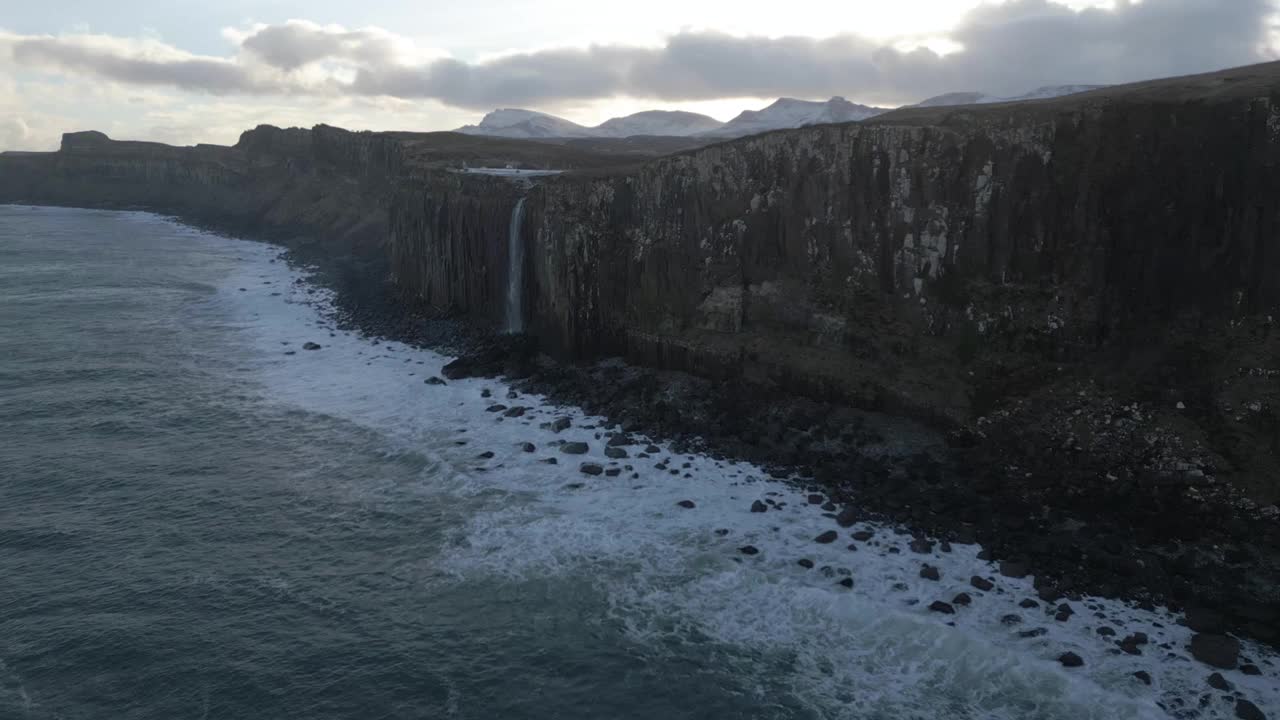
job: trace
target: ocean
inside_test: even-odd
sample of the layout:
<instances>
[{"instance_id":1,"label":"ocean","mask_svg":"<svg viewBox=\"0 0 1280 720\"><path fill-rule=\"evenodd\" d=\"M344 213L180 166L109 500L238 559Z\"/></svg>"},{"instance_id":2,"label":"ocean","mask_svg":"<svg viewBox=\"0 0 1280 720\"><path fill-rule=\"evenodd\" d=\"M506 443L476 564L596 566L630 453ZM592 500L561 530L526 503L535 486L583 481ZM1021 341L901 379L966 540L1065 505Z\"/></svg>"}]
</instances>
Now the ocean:
<instances>
[{"instance_id":1,"label":"ocean","mask_svg":"<svg viewBox=\"0 0 1280 720\"><path fill-rule=\"evenodd\" d=\"M1234 718L1233 694L1208 687L1209 669L1189 659L1189 632L1170 614L1092 597L1074 601L1071 621L1054 621L1051 608L1021 606L1036 595L1030 581L1001 577L974 545L916 555L898 528L864 523L843 531L802 491L749 465L672 452L666 444L651 457L606 458L603 421L482 379L427 384L451 358L338 328L327 311L331 298L269 245L217 236L147 213L0 206L0 720L173 718L762 719ZM1265 670L1259 677L1224 671L1233 688L1274 717L1280 716L1276 656L1247 642L1244 654ZM1142 656L1119 653L1102 627L1151 636ZM927 609L962 592L973 600L947 615ZM580 473L582 461L620 470L615 477ZM559 441L588 442L586 456L559 452ZM527 408L519 418L488 410L496 403ZM1067 651L1081 656L1084 666L1065 669L1057 659ZM564 415L573 426L559 434L544 425ZM984 593L969 582L977 574L997 585ZM839 529L839 542L815 543L816 535ZM939 569L939 581L920 577L924 562ZM769 513L750 512L755 500L772 501ZM676 475L653 467L668 457Z\"/></svg>"}]
</instances>

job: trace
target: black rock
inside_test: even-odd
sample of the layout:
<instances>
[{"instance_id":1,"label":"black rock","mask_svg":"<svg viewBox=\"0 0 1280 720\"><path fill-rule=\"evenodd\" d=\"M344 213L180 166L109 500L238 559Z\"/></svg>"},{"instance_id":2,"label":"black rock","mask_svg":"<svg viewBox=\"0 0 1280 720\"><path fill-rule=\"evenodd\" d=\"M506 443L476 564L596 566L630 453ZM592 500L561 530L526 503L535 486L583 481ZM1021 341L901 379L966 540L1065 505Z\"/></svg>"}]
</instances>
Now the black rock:
<instances>
[{"instance_id":1,"label":"black rock","mask_svg":"<svg viewBox=\"0 0 1280 720\"><path fill-rule=\"evenodd\" d=\"M486 412L493 413L505 411L507 408L507 406L500 404L495 404L486 408Z\"/></svg>"},{"instance_id":2,"label":"black rock","mask_svg":"<svg viewBox=\"0 0 1280 720\"><path fill-rule=\"evenodd\" d=\"M654 445L649 445L645 447L645 452L649 454L656 454L661 452L661 450L658 446Z\"/></svg>"},{"instance_id":3,"label":"black rock","mask_svg":"<svg viewBox=\"0 0 1280 720\"><path fill-rule=\"evenodd\" d=\"M1015 614L1006 614L1001 617L1001 623L1005 625L1016 625L1022 623L1022 616Z\"/></svg>"},{"instance_id":4,"label":"black rock","mask_svg":"<svg viewBox=\"0 0 1280 720\"><path fill-rule=\"evenodd\" d=\"M814 538L815 542L823 544L829 544L834 542L839 537L837 531L829 530Z\"/></svg>"},{"instance_id":5,"label":"black rock","mask_svg":"<svg viewBox=\"0 0 1280 720\"><path fill-rule=\"evenodd\" d=\"M1142 655L1142 652L1138 643L1131 638L1126 638L1117 644L1120 649L1126 653L1132 655Z\"/></svg>"},{"instance_id":6,"label":"black rock","mask_svg":"<svg viewBox=\"0 0 1280 720\"><path fill-rule=\"evenodd\" d=\"M439 386L446 385L446 382L442 379L436 376L432 376L423 381L428 385Z\"/></svg>"},{"instance_id":7,"label":"black rock","mask_svg":"<svg viewBox=\"0 0 1280 720\"><path fill-rule=\"evenodd\" d=\"M1198 633L1222 634L1226 632L1227 626L1225 619L1221 614L1215 611L1203 608L1191 608L1186 611L1184 621L1187 627Z\"/></svg>"},{"instance_id":8,"label":"black rock","mask_svg":"<svg viewBox=\"0 0 1280 720\"><path fill-rule=\"evenodd\" d=\"M851 538L860 542L865 542L869 540L874 536L873 532L863 530L865 531L857 531L851 534Z\"/></svg>"},{"instance_id":9,"label":"black rock","mask_svg":"<svg viewBox=\"0 0 1280 720\"><path fill-rule=\"evenodd\" d=\"M1040 599L1046 602L1051 603L1056 601L1063 596L1062 595L1058 588L1052 585L1043 585L1037 589L1037 594Z\"/></svg>"},{"instance_id":10,"label":"black rock","mask_svg":"<svg viewBox=\"0 0 1280 720\"><path fill-rule=\"evenodd\" d=\"M482 389L481 396L483 398L489 398L492 396L492 392L488 388Z\"/></svg>"},{"instance_id":11,"label":"black rock","mask_svg":"<svg viewBox=\"0 0 1280 720\"><path fill-rule=\"evenodd\" d=\"M994 589L994 583L984 578L974 575L976 576L971 577L970 584L977 589L984 591L990 591Z\"/></svg>"},{"instance_id":12,"label":"black rock","mask_svg":"<svg viewBox=\"0 0 1280 720\"><path fill-rule=\"evenodd\" d=\"M632 444L630 437L622 433L618 433L611 436L607 443L608 446L612 447L616 447L630 445Z\"/></svg>"},{"instance_id":13,"label":"black rock","mask_svg":"<svg viewBox=\"0 0 1280 720\"><path fill-rule=\"evenodd\" d=\"M1114 629L1108 626L1102 626L1097 629L1097 634L1101 636L1107 637L1111 637L1117 635Z\"/></svg>"},{"instance_id":14,"label":"black rock","mask_svg":"<svg viewBox=\"0 0 1280 720\"><path fill-rule=\"evenodd\" d=\"M1040 607L1039 603L1032 599L1028 598L1023 600L1019 603L1019 606L1024 609L1034 609Z\"/></svg>"},{"instance_id":15,"label":"black rock","mask_svg":"<svg viewBox=\"0 0 1280 720\"><path fill-rule=\"evenodd\" d=\"M589 448L588 444L584 442L568 442L560 445L560 451L565 454L578 455L584 454L588 452Z\"/></svg>"},{"instance_id":16,"label":"black rock","mask_svg":"<svg viewBox=\"0 0 1280 720\"><path fill-rule=\"evenodd\" d=\"M1213 667L1224 669L1233 669L1237 666L1240 647L1239 643L1236 639L1221 635L1202 633L1197 633L1192 638L1190 645L1190 652L1194 658Z\"/></svg>"},{"instance_id":17,"label":"black rock","mask_svg":"<svg viewBox=\"0 0 1280 720\"><path fill-rule=\"evenodd\" d=\"M740 547L739 550L742 554L747 555L757 555L760 551L755 546L749 545L745 545L747 546Z\"/></svg>"},{"instance_id":18,"label":"black rock","mask_svg":"<svg viewBox=\"0 0 1280 720\"><path fill-rule=\"evenodd\" d=\"M696 505L693 501L689 500L682 500L677 503L678 506L689 509L692 509L696 507Z\"/></svg>"},{"instance_id":19,"label":"black rock","mask_svg":"<svg viewBox=\"0 0 1280 720\"><path fill-rule=\"evenodd\" d=\"M494 457L494 453L491 451L486 451L481 453L477 457L477 459L490 459Z\"/></svg>"},{"instance_id":20,"label":"black rock","mask_svg":"<svg viewBox=\"0 0 1280 720\"><path fill-rule=\"evenodd\" d=\"M1266 717L1256 705L1249 701L1239 697L1236 702L1235 711L1236 717L1242 720L1267 720Z\"/></svg>"},{"instance_id":21,"label":"black rock","mask_svg":"<svg viewBox=\"0 0 1280 720\"><path fill-rule=\"evenodd\" d=\"M813 569L814 565L813 561L808 559L801 559L797 561L797 564L806 569Z\"/></svg>"},{"instance_id":22,"label":"black rock","mask_svg":"<svg viewBox=\"0 0 1280 720\"><path fill-rule=\"evenodd\" d=\"M817 494L808 494L807 499L808 503L814 505L819 505L823 503L825 499L823 495Z\"/></svg>"},{"instance_id":23,"label":"black rock","mask_svg":"<svg viewBox=\"0 0 1280 720\"><path fill-rule=\"evenodd\" d=\"M952 605L941 601L935 601L928 606L930 611L946 614L954 614L955 610Z\"/></svg>"},{"instance_id":24,"label":"black rock","mask_svg":"<svg viewBox=\"0 0 1280 720\"><path fill-rule=\"evenodd\" d=\"M520 406L509 408L504 414L504 416L510 418L516 418L521 417L527 412L527 408Z\"/></svg>"},{"instance_id":25,"label":"black rock","mask_svg":"<svg viewBox=\"0 0 1280 720\"><path fill-rule=\"evenodd\" d=\"M550 457L542 460L540 462L545 464L554 465L558 464L558 459L554 457Z\"/></svg>"},{"instance_id":26,"label":"black rock","mask_svg":"<svg viewBox=\"0 0 1280 720\"><path fill-rule=\"evenodd\" d=\"M307 342L301 347L305 350L313 351L321 349L322 346L316 343L312 342Z\"/></svg>"},{"instance_id":27,"label":"black rock","mask_svg":"<svg viewBox=\"0 0 1280 720\"><path fill-rule=\"evenodd\" d=\"M764 503L759 500L755 500L751 506L751 512L756 513L763 513L768 511L768 506Z\"/></svg>"},{"instance_id":28,"label":"black rock","mask_svg":"<svg viewBox=\"0 0 1280 720\"><path fill-rule=\"evenodd\" d=\"M550 429L555 433L559 433L571 427L571 420L567 417L561 417L554 420L550 425Z\"/></svg>"},{"instance_id":29,"label":"black rock","mask_svg":"<svg viewBox=\"0 0 1280 720\"><path fill-rule=\"evenodd\" d=\"M591 463L582 463L580 466L580 472L584 473L584 474L597 476L602 474L604 470L599 464Z\"/></svg>"},{"instance_id":30,"label":"black rock","mask_svg":"<svg viewBox=\"0 0 1280 720\"><path fill-rule=\"evenodd\" d=\"M838 582L838 584L846 588L851 588L855 585L853 579L849 577L845 577Z\"/></svg>"},{"instance_id":31,"label":"black rock","mask_svg":"<svg viewBox=\"0 0 1280 720\"><path fill-rule=\"evenodd\" d=\"M972 601L971 597L966 593L962 592L953 597L952 604L959 606L966 606L970 605Z\"/></svg>"},{"instance_id":32,"label":"black rock","mask_svg":"<svg viewBox=\"0 0 1280 720\"><path fill-rule=\"evenodd\" d=\"M531 442L524 442L521 447L524 452L528 453L532 453L536 451L536 446Z\"/></svg>"},{"instance_id":33,"label":"black rock","mask_svg":"<svg viewBox=\"0 0 1280 720\"><path fill-rule=\"evenodd\" d=\"M1137 671L1133 673L1134 677L1141 681L1148 686L1152 684L1152 679L1149 673L1145 671Z\"/></svg>"},{"instance_id":34,"label":"black rock","mask_svg":"<svg viewBox=\"0 0 1280 720\"><path fill-rule=\"evenodd\" d=\"M1232 686L1220 673L1214 672L1207 679L1208 686L1221 691L1230 691Z\"/></svg>"},{"instance_id":35,"label":"black rock","mask_svg":"<svg viewBox=\"0 0 1280 720\"><path fill-rule=\"evenodd\" d=\"M919 575L922 578L934 581L940 581L940 572L936 567L926 564L921 567Z\"/></svg>"},{"instance_id":36,"label":"black rock","mask_svg":"<svg viewBox=\"0 0 1280 720\"><path fill-rule=\"evenodd\" d=\"M1253 676L1258 676L1262 674L1258 666L1253 664L1245 664L1240 666L1240 670L1244 675Z\"/></svg>"},{"instance_id":37,"label":"black rock","mask_svg":"<svg viewBox=\"0 0 1280 720\"><path fill-rule=\"evenodd\" d=\"M1000 563L999 570L1002 575L1013 578L1024 578L1029 573L1027 566L1023 563L1008 561L1004 561Z\"/></svg>"},{"instance_id":38,"label":"black rock","mask_svg":"<svg viewBox=\"0 0 1280 720\"><path fill-rule=\"evenodd\" d=\"M1035 628L1033 629L1019 632L1018 635L1021 638L1027 639L1039 637L1046 635L1048 631L1044 628Z\"/></svg>"},{"instance_id":39,"label":"black rock","mask_svg":"<svg viewBox=\"0 0 1280 720\"><path fill-rule=\"evenodd\" d=\"M909 548L914 552L920 554L928 554L932 553L934 545L932 542L924 539L913 539L909 544Z\"/></svg>"},{"instance_id":40,"label":"black rock","mask_svg":"<svg viewBox=\"0 0 1280 720\"><path fill-rule=\"evenodd\" d=\"M605 447L605 456L612 459L625 459L629 457L627 451L619 447Z\"/></svg>"},{"instance_id":41,"label":"black rock","mask_svg":"<svg viewBox=\"0 0 1280 720\"><path fill-rule=\"evenodd\" d=\"M605 470L605 475L608 477L618 477L621 473L621 468L610 468Z\"/></svg>"},{"instance_id":42,"label":"black rock","mask_svg":"<svg viewBox=\"0 0 1280 720\"><path fill-rule=\"evenodd\" d=\"M1058 661L1065 667L1080 667L1084 665L1083 659L1079 656L1071 652L1067 652L1058 657Z\"/></svg>"},{"instance_id":43,"label":"black rock","mask_svg":"<svg viewBox=\"0 0 1280 720\"><path fill-rule=\"evenodd\" d=\"M858 515L856 510L852 507L845 507L836 517L836 521L839 526L843 528L851 527L857 520Z\"/></svg>"}]
</instances>

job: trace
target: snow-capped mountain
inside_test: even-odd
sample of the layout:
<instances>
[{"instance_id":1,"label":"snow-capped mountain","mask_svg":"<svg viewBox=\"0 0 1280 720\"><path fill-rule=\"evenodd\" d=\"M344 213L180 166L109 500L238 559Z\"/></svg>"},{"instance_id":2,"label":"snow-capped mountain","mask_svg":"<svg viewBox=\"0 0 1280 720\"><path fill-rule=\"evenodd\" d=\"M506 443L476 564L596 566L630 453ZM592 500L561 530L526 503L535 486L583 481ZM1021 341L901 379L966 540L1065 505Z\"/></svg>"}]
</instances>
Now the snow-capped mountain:
<instances>
[{"instance_id":1,"label":"snow-capped mountain","mask_svg":"<svg viewBox=\"0 0 1280 720\"><path fill-rule=\"evenodd\" d=\"M611 119L595 127L588 127L551 115L534 111L517 109L500 109L489 113L476 125L468 125L458 129L460 133L515 138L620 138L645 135L656 136L690 136L720 127L724 124L708 116L683 111L646 111Z\"/></svg>"},{"instance_id":2,"label":"snow-capped mountain","mask_svg":"<svg viewBox=\"0 0 1280 720\"><path fill-rule=\"evenodd\" d=\"M734 138L780 129L796 128L808 125L860 121L885 113L889 109L855 104L839 96L825 101L815 101L781 98L763 109L745 111L726 123L702 114L679 111L646 111L611 119L595 127L588 127L548 114L524 109L501 109L488 113L478 124L461 127L456 131L467 134L529 139L556 138L623 138L639 136L653 136L711 138ZM1105 87L1100 85L1066 85L1043 87L1023 95L1003 97L976 92L959 92L936 96L919 103L917 107L949 106L971 104L988 104L1060 97Z\"/></svg>"},{"instance_id":3,"label":"snow-capped mountain","mask_svg":"<svg viewBox=\"0 0 1280 720\"><path fill-rule=\"evenodd\" d=\"M498 109L487 114L479 124L463 126L455 131L466 134L495 136L513 138L591 137L595 135L592 129L552 115L534 111L519 109Z\"/></svg>"},{"instance_id":4,"label":"snow-capped mountain","mask_svg":"<svg viewBox=\"0 0 1280 720\"><path fill-rule=\"evenodd\" d=\"M789 98L782 98L765 108L754 111L745 111L721 127L702 134L711 136L738 137L779 129L794 128L816 124L859 121L884 113L887 109L855 104L841 97L834 97L827 101L808 101Z\"/></svg>"},{"instance_id":5,"label":"snow-capped mountain","mask_svg":"<svg viewBox=\"0 0 1280 720\"><path fill-rule=\"evenodd\" d=\"M655 111L639 112L628 116L611 119L594 128L597 136L619 138L643 135L656 136L690 136L716 130L725 124L711 117L696 113L680 111Z\"/></svg>"},{"instance_id":6,"label":"snow-capped mountain","mask_svg":"<svg viewBox=\"0 0 1280 720\"><path fill-rule=\"evenodd\" d=\"M931 98L917 104L917 107L926 107L949 106L973 104L989 104L1053 98L1066 96L1107 87L1103 85L1064 85L1062 86L1046 86L1021 95L1008 97L994 96L977 92L960 92L941 95Z\"/></svg>"}]
</instances>

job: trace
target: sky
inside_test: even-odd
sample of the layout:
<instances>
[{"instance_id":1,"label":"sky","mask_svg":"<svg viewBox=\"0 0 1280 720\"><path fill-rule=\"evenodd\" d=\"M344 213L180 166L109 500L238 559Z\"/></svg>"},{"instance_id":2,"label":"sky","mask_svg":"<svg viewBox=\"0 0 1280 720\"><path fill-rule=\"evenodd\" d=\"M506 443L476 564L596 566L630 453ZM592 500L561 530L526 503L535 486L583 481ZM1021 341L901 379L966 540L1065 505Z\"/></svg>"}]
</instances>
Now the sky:
<instances>
[{"instance_id":1,"label":"sky","mask_svg":"<svg viewBox=\"0 0 1280 720\"><path fill-rule=\"evenodd\" d=\"M54 150L63 132L97 128L116 138L232 145L243 130L261 124L308 126L324 123L355 129L443 130L478 121L486 111L504 106L547 111L587 125L643 109L685 109L728 120L742 110L760 108L781 96L821 100L838 95L863 104L893 107L947 92L972 91L1011 96L1046 85L1119 83L1226 68L1280 58L1275 0L669 0L466 0L217 0L47 0L39 2L0 1L9 6L0 13L0 150Z\"/></svg>"}]
</instances>

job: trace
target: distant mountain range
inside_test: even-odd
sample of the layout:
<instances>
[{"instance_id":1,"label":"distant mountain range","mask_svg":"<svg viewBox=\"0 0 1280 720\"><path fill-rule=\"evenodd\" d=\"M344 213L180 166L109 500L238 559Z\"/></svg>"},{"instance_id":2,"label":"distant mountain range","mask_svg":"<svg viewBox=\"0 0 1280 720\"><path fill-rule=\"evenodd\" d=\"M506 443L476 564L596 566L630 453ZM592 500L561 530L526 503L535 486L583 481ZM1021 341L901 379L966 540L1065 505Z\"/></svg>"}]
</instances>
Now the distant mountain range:
<instances>
[{"instance_id":1,"label":"distant mountain range","mask_svg":"<svg viewBox=\"0 0 1280 720\"><path fill-rule=\"evenodd\" d=\"M892 109L855 104L841 97L834 97L826 101L815 101L781 98L763 109L745 111L726 123L708 116L692 112L651 110L611 119L592 128L545 113L522 109L499 109L486 114L479 124L462 126L456 131L464 134L529 139L571 138L622 138L642 136L733 138L779 129L795 128L817 124L859 121L887 112ZM927 107L1010 102L1058 97L1105 87L1098 85L1047 86L1019 96L1001 97L975 92L950 93L925 100L916 106Z\"/></svg>"}]
</instances>

